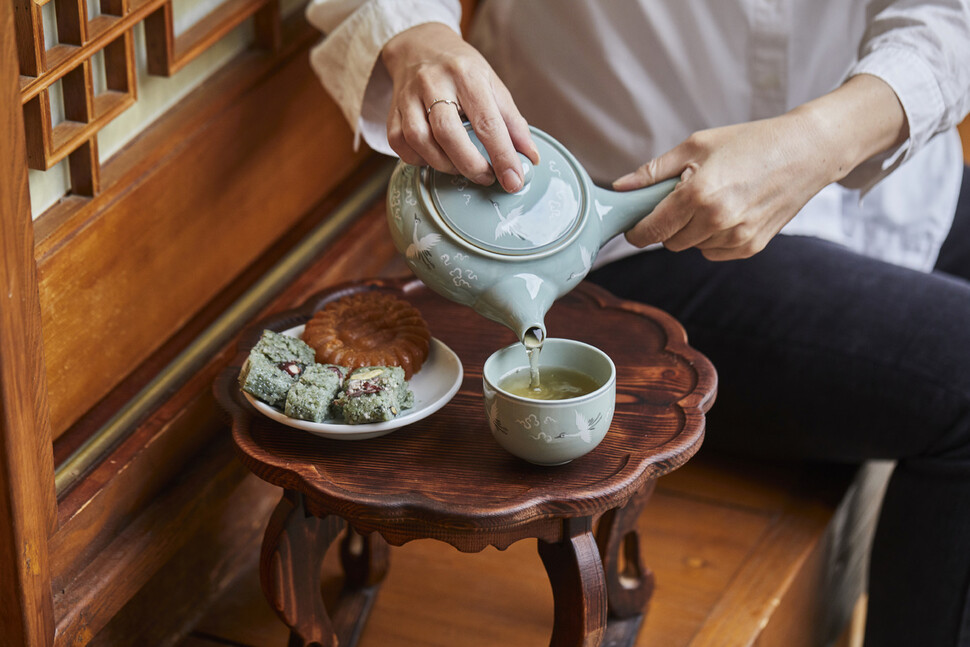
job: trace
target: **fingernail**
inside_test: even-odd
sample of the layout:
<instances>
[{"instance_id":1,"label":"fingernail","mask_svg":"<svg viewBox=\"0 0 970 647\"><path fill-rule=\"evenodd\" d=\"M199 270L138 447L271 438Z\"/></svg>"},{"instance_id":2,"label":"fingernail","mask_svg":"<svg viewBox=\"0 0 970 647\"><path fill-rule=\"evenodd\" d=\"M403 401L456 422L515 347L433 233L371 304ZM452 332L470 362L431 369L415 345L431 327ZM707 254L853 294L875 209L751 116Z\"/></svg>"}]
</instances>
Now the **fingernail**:
<instances>
[{"instance_id":1,"label":"fingernail","mask_svg":"<svg viewBox=\"0 0 970 647\"><path fill-rule=\"evenodd\" d=\"M486 171L480 175L475 179L475 182L481 185L485 186L489 186L495 182L494 174L490 171Z\"/></svg>"},{"instance_id":2,"label":"fingernail","mask_svg":"<svg viewBox=\"0 0 970 647\"><path fill-rule=\"evenodd\" d=\"M522 182L520 177L513 169L508 169L503 172L501 183L504 189L509 193L513 193L521 189Z\"/></svg>"},{"instance_id":3,"label":"fingernail","mask_svg":"<svg viewBox=\"0 0 970 647\"><path fill-rule=\"evenodd\" d=\"M617 179L613 183L613 188L620 189L625 188L633 183L636 177L635 173L631 172Z\"/></svg>"}]
</instances>

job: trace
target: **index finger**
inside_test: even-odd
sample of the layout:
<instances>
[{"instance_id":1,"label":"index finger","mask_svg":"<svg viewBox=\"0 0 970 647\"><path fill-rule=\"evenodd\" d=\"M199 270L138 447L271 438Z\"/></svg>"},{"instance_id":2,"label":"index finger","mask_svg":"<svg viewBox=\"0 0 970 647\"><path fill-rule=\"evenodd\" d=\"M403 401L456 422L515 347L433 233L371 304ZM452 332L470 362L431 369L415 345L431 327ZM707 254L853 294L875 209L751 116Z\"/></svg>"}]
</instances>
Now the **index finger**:
<instances>
[{"instance_id":1,"label":"index finger","mask_svg":"<svg viewBox=\"0 0 970 647\"><path fill-rule=\"evenodd\" d=\"M458 111L449 108L446 109L429 110L428 119L433 136L434 144L462 175L474 182L485 185L491 185L495 179L488 162L476 147L472 144Z\"/></svg>"},{"instance_id":2,"label":"index finger","mask_svg":"<svg viewBox=\"0 0 970 647\"><path fill-rule=\"evenodd\" d=\"M685 192L682 188L683 184L679 184L672 192L662 199L655 209L625 233L626 240L635 246L644 247L651 244L664 242L683 229L693 219L693 213L685 197Z\"/></svg>"},{"instance_id":3,"label":"index finger","mask_svg":"<svg viewBox=\"0 0 970 647\"><path fill-rule=\"evenodd\" d=\"M515 192L522 188L523 176L522 166L512 140L507 123L492 92L485 93L470 91L466 94L461 91L471 89L459 86L459 93L463 98L462 105L468 119L487 152L495 175L506 192Z\"/></svg>"}]
</instances>

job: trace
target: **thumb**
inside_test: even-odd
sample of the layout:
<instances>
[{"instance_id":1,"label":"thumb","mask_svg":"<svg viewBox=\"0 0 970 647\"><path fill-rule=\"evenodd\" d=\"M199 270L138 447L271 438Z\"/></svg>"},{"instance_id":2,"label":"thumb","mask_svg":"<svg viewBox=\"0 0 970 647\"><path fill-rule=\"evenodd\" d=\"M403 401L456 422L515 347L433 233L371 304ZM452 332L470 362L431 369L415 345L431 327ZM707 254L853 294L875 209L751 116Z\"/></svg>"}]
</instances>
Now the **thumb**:
<instances>
[{"instance_id":1,"label":"thumb","mask_svg":"<svg viewBox=\"0 0 970 647\"><path fill-rule=\"evenodd\" d=\"M679 145L660 156L652 159L634 171L615 180L612 185L614 190L623 191L640 188L651 185L666 179L679 176L685 169L690 161L685 146Z\"/></svg>"}]
</instances>

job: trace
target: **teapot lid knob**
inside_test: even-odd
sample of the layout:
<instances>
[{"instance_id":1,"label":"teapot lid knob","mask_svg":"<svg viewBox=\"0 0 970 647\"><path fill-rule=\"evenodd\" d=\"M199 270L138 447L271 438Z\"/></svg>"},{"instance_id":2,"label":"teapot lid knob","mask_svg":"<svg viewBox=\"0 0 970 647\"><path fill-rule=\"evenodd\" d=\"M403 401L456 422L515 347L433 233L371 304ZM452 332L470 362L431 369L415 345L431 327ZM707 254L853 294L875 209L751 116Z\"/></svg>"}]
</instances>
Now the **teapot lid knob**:
<instances>
[{"instance_id":1,"label":"teapot lid knob","mask_svg":"<svg viewBox=\"0 0 970 647\"><path fill-rule=\"evenodd\" d=\"M522 166L523 176L523 188L525 188L533 179L535 171L534 166L530 159L522 153L517 153Z\"/></svg>"}]
</instances>

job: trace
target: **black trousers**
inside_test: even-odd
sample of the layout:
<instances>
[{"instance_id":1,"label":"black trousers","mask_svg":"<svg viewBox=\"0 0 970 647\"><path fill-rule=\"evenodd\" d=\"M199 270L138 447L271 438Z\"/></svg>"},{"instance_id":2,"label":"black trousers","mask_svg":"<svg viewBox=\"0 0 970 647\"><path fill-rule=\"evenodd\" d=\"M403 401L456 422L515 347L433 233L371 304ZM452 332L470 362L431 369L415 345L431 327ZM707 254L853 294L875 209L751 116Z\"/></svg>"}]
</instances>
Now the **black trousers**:
<instances>
[{"instance_id":1,"label":"black trousers","mask_svg":"<svg viewBox=\"0 0 970 647\"><path fill-rule=\"evenodd\" d=\"M641 253L596 270L588 278L619 296L655 305L674 315L685 327L692 345L707 355L719 373L719 395L708 417L705 445L733 452L856 464L868 459L897 459L882 507L871 556L866 647L970 647L970 304L970 169L966 167L957 218L933 273L921 273L861 256L834 244L808 237L778 235L765 250L749 259L709 263L696 249L677 253L661 250Z\"/></svg>"}]
</instances>

